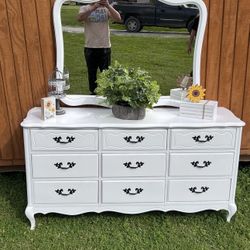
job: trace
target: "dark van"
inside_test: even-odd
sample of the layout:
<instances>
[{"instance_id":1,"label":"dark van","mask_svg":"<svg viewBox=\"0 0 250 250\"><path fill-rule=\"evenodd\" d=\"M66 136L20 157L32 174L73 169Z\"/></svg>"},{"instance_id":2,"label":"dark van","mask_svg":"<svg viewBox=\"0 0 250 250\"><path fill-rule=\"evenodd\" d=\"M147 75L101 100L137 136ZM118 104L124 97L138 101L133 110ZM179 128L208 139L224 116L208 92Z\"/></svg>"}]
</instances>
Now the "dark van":
<instances>
[{"instance_id":1,"label":"dark van","mask_svg":"<svg viewBox=\"0 0 250 250\"><path fill-rule=\"evenodd\" d=\"M157 0L153 1L151 1L139 3L140 2L122 1L113 3L113 7L119 12L122 18L122 22L126 27L127 31L132 32L138 32L145 26L154 26L174 28L184 28L188 27L189 22L199 13L198 9L193 6L185 5L174 6L165 4Z\"/></svg>"}]
</instances>

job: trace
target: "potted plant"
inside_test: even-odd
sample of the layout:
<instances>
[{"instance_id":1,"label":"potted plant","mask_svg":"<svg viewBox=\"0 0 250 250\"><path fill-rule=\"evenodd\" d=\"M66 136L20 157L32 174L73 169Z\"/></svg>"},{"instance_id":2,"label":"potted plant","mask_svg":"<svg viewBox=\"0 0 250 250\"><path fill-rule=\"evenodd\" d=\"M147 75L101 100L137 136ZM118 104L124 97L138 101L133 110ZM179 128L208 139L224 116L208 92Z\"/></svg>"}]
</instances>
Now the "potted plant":
<instances>
[{"instance_id":1,"label":"potted plant","mask_svg":"<svg viewBox=\"0 0 250 250\"><path fill-rule=\"evenodd\" d=\"M152 81L147 71L137 68L138 69L125 67L120 64L116 61L114 65L100 73L97 80L98 86L96 90L96 94L106 97L106 102L112 106L112 111L115 117L122 119L135 120L143 119L145 116L145 108L152 108L153 104L159 100L160 96L159 90L159 86L156 81Z\"/></svg>"}]
</instances>

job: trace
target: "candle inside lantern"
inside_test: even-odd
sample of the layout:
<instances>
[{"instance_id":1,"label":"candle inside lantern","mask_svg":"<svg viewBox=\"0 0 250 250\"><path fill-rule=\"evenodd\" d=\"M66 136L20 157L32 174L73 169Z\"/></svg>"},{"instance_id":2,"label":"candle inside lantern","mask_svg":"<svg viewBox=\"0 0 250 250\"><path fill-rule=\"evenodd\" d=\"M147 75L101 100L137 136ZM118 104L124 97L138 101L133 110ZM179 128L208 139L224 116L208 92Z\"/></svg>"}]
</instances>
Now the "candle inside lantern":
<instances>
[{"instance_id":1,"label":"candle inside lantern","mask_svg":"<svg viewBox=\"0 0 250 250\"><path fill-rule=\"evenodd\" d=\"M63 93L64 91L64 87L66 82L67 81L63 80L59 79L61 80L56 80L56 91L59 93Z\"/></svg>"},{"instance_id":2,"label":"candle inside lantern","mask_svg":"<svg viewBox=\"0 0 250 250\"><path fill-rule=\"evenodd\" d=\"M67 84L66 86L67 80L62 72L57 69L51 74L51 75L48 80L48 96L54 96L56 99L56 115L61 115L65 113L65 109L64 111L60 106L60 99L64 97L65 95L65 93L64 93L67 88ZM67 77L69 78L69 74L68 76L66 74L66 78Z\"/></svg>"}]
</instances>

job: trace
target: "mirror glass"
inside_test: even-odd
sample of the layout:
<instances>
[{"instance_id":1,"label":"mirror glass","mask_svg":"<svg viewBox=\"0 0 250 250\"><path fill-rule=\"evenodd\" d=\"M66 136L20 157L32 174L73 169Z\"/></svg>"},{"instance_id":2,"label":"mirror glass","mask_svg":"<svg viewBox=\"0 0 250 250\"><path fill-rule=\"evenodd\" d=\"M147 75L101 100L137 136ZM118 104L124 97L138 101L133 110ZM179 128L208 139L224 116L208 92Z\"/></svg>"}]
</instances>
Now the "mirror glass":
<instances>
[{"instance_id":1,"label":"mirror glass","mask_svg":"<svg viewBox=\"0 0 250 250\"><path fill-rule=\"evenodd\" d=\"M140 67L148 71L154 80L157 80L162 95L169 95L170 89L177 87L177 78L185 75L189 76L193 72L196 77L197 84L199 84L200 60L200 55L206 20L194 28L194 21L201 13L202 8L199 5L203 0L162 0L162 2L155 0L119 0L111 3L114 7L121 15L122 19L121 23L114 23L111 19L110 22L112 51L111 55L111 65L116 60L123 65L134 67ZM73 1L55 0L61 2L60 10L61 20L63 38L64 64L65 68L69 70L70 74L70 89L67 94L78 94L89 95L88 77L86 64L84 56L84 24L77 21L77 17L80 7L87 4L82 1ZM57 48L57 54L60 49L58 46L59 39L56 30ZM196 29L194 33L194 41L190 41L192 30ZM200 43L194 42L199 37ZM194 63L198 66L193 70ZM56 15L56 11L54 6L54 15ZM172 3L170 5L163 2ZM55 20L54 16L55 25L58 25ZM58 64L58 54L57 56L57 66ZM183 3L177 5L178 2ZM197 1L199 4L195 5Z\"/></svg>"}]
</instances>

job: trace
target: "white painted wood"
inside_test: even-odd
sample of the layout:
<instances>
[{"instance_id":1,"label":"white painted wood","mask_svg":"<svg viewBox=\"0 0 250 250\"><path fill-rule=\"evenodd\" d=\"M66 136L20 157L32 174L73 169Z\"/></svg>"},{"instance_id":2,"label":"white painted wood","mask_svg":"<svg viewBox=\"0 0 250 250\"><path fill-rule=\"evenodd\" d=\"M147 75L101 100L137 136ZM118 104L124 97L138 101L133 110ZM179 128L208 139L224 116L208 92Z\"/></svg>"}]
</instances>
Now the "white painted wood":
<instances>
[{"instance_id":1,"label":"white painted wood","mask_svg":"<svg viewBox=\"0 0 250 250\"><path fill-rule=\"evenodd\" d=\"M156 210L163 211L175 210L188 213L202 211L208 209L219 210L224 209L228 211L227 222L236 213L235 195L242 128L245 124L225 108L218 108L217 120L211 122L179 117L177 110L172 108L159 108L152 110L147 110L146 119L139 121L128 121L113 118L109 109L97 108L66 108L66 115L44 121L40 120L40 108L33 108L22 123L24 134L27 188L27 206L25 213L31 224L31 229L35 229L35 213L61 213L71 215L89 212L113 211L123 213L133 214ZM197 146L190 137L197 136L197 131L201 136L200 140L208 134L212 134L216 140L210 140L208 146L202 143ZM67 136L75 136L74 144L66 143L60 144L51 142L51 138L61 135L64 140ZM76 162L74 168L63 170L55 169L53 164L62 162L61 166L67 166L68 161ZM134 169L128 169L122 168L124 162L130 162L132 166L143 159L144 165ZM197 166L202 166L203 161L212 161L207 168L195 169L189 163L194 161L198 161ZM130 135L133 142L139 136L145 137L141 142L129 143L122 138ZM193 193L189 188L197 188ZM209 188L201 193L203 187Z\"/></svg>"},{"instance_id":2,"label":"white painted wood","mask_svg":"<svg viewBox=\"0 0 250 250\"><path fill-rule=\"evenodd\" d=\"M110 108L111 106L106 103L106 98L102 96L90 95L79 95L67 94L66 96L60 99L62 102L69 106L73 106L88 105L95 105Z\"/></svg>"},{"instance_id":3,"label":"white painted wood","mask_svg":"<svg viewBox=\"0 0 250 250\"><path fill-rule=\"evenodd\" d=\"M233 204L229 204L228 212L227 221L227 222L231 222L230 221L232 217L236 212L237 211L237 207L235 203L231 203Z\"/></svg>"},{"instance_id":4,"label":"white painted wood","mask_svg":"<svg viewBox=\"0 0 250 250\"><path fill-rule=\"evenodd\" d=\"M210 180L206 179L202 180L192 179L194 180L169 180L168 189L168 201L191 201L189 202L196 201L224 201L229 200L230 189L231 179L217 179ZM195 193L190 190L191 188L196 188ZM203 187L208 189L203 191Z\"/></svg>"},{"instance_id":5,"label":"white painted wood","mask_svg":"<svg viewBox=\"0 0 250 250\"><path fill-rule=\"evenodd\" d=\"M69 204L80 203L98 203L98 181L34 181L34 203L45 203L62 204L66 204L71 203ZM56 191L61 191L61 195Z\"/></svg>"},{"instance_id":6,"label":"white painted wood","mask_svg":"<svg viewBox=\"0 0 250 250\"><path fill-rule=\"evenodd\" d=\"M165 181L161 180L157 181L145 181L138 180L134 181L102 181L102 202L105 203L141 203L164 202L164 195Z\"/></svg>"},{"instance_id":7,"label":"white painted wood","mask_svg":"<svg viewBox=\"0 0 250 250\"><path fill-rule=\"evenodd\" d=\"M194 51L193 60L193 80L194 84L200 84L200 77L201 53L204 36L207 19L207 11L206 6L202 0L161 0L161 2L171 5L194 4L198 7L200 16L199 24L196 36ZM53 18L55 34L56 46L56 66L59 71L63 72L64 66L64 45L62 28L61 17L61 8L63 3L68 0L56 0L54 4L53 13ZM100 105L99 100L92 96L88 96L87 98L83 95L79 95L72 103L72 98L70 97L63 98L62 101L69 105L74 105L74 106L86 104L93 104ZM98 0L71 0L70 1L75 2L88 3L95 2ZM180 101L176 100L172 102L168 100L166 105L171 105L176 106L180 105Z\"/></svg>"},{"instance_id":8,"label":"white painted wood","mask_svg":"<svg viewBox=\"0 0 250 250\"><path fill-rule=\"evenodd\" d=\"M94 204L84 204L84 206L65 204L61 205L51 204L37 204L33 207L32 214L41 213L45 214L52 213L59 213L69 215L79 215L79 214L92 212L99 213L107 211L110 211L127 214L138 214L147 212L152 211L161 211L165 212L170 211L177 211L187 213L193 213L206 210L213 210L217 211L221 210L225 210L229 211L229 206L228 201L223 201L217 202L219 201L210 202L205 201L203 202L179 202L157 203L131 203L127 204L117 203L111 203L101 204L97 206Z\"/></svg>"},{"instance_id":9,"label":"white painted wood","mask_svg":"<svg viewBox=\"0 0 250 250\"><path fill-rule=\"evenodd\" d=\"M83 130L85 131L79 130L31 130L31 136L32 140L31 142L33 150L52 150L50 149L57 150L97 150L98 146L98 134L97 130Z\"/></svg>"},{"instance_id":10,"label":"white painted wood","mask_svg":"<svg viewBox=\"0 0 250 250\"><path fill-rule=\"evenodd\" d=\"M29 229L34 230L35 228L35 223L36 225L35 220L34 213L35 215L35 213L33 209L33 207L27 206L25 210L25 214L26 216L29 220L31 224L31 228Z\"/></svg>"},{"instance_id":11,"label":"white painted wood","mask_svg":"<svg viewBox=\"0 0 250 250\"><path fill-rule=\"evenodd\" d=\"M175 5L190 4L194 4L198 7L199 11L200 18L197 32L196 37L194 50L193 61L193 83L199 85L200 85L200 74L202 47L205 31L206 24L207 20L207 9L205 3L201 0L159 0L162 2L171 5Z\"/></svg>"},{"instance_id":12,"label":"white painted wood","mask_svg":"<svg viewBox=\"0 0 250 250\"><path fill-rule=\"evenodd\" d=\"M171 149L234 149L235 145L235 140L236 128L225 128L223 129L197 129L193 130L179 129L173 129L171 132Z\"/></svg>"},{"instance_id":13,"label":"white painted wood","mask_svg":"<svg viewBox=\"0 0 250 250\"><path fill-rule=\"evenodd\" d=\"M157 150L166 149L167 134L167 130L110 130L106 129L102 131L103 137L103 144L102 146L103 150Z\"/></svg>"},{"instance_id":14,"label":"white painted wood","mask_svg":"<svg viewBox=\"0 0 250 250\"><path fill-rule=\"evenodd\" d=\"M146 116L143 120L135 121L118 119L113 116L110 109L102 108L97 108L86 107L82 108L64 108L67 114L43 121L41 119L41 108L33 108L29 111L27 116L21 124L22 127L27 128L32 128L49 129L53 128L60 129L75 129L104 128L135 129L170 128L220 128L244 126L246 124L235 116L232 112L225 108L218 108L217 119L212 121L182 117L179 116L179 109L175 108L163 108L147 109Z\"/></svg>"},{"instance_id":15,"label":"white painted wood","mask_svg":"<svg viewBox=\"0 0 250 250\"><path fill-rule=\"evenodd\" d=\"M98 177L98 154L64 154L32 154L33 174L34 178L67 178L76 177L74 178L81 177Z\"/></svg>"},{"instance_id":16,"label":"white painted wood","mask_svg":"<svg viewBox=\"0 0 250 250\"><path fill-rule=\"evenodd\" d=\"M102 154L102 177L121 177L119 178L127 177L152 177L150 176L157 177L165 177L166 171L166 154L162 153L163 154L150 154L152 153L144 154L140 153L128 154Z\"/></svg>"},{"instance_id":17,"label":"white painted wood","mask_svg":"<svg viewBox=\"0 0 250 250\"><path fill-rule=\"evenodd\" d=\"M184 176L228 176L232 175L232 173L234 162L234 152L223 152L219 153L215 152L196 153L198 152L193 153L171 152L170 155L170 159L169 176L173 177Z\"/></svg>"}]
</instances>

